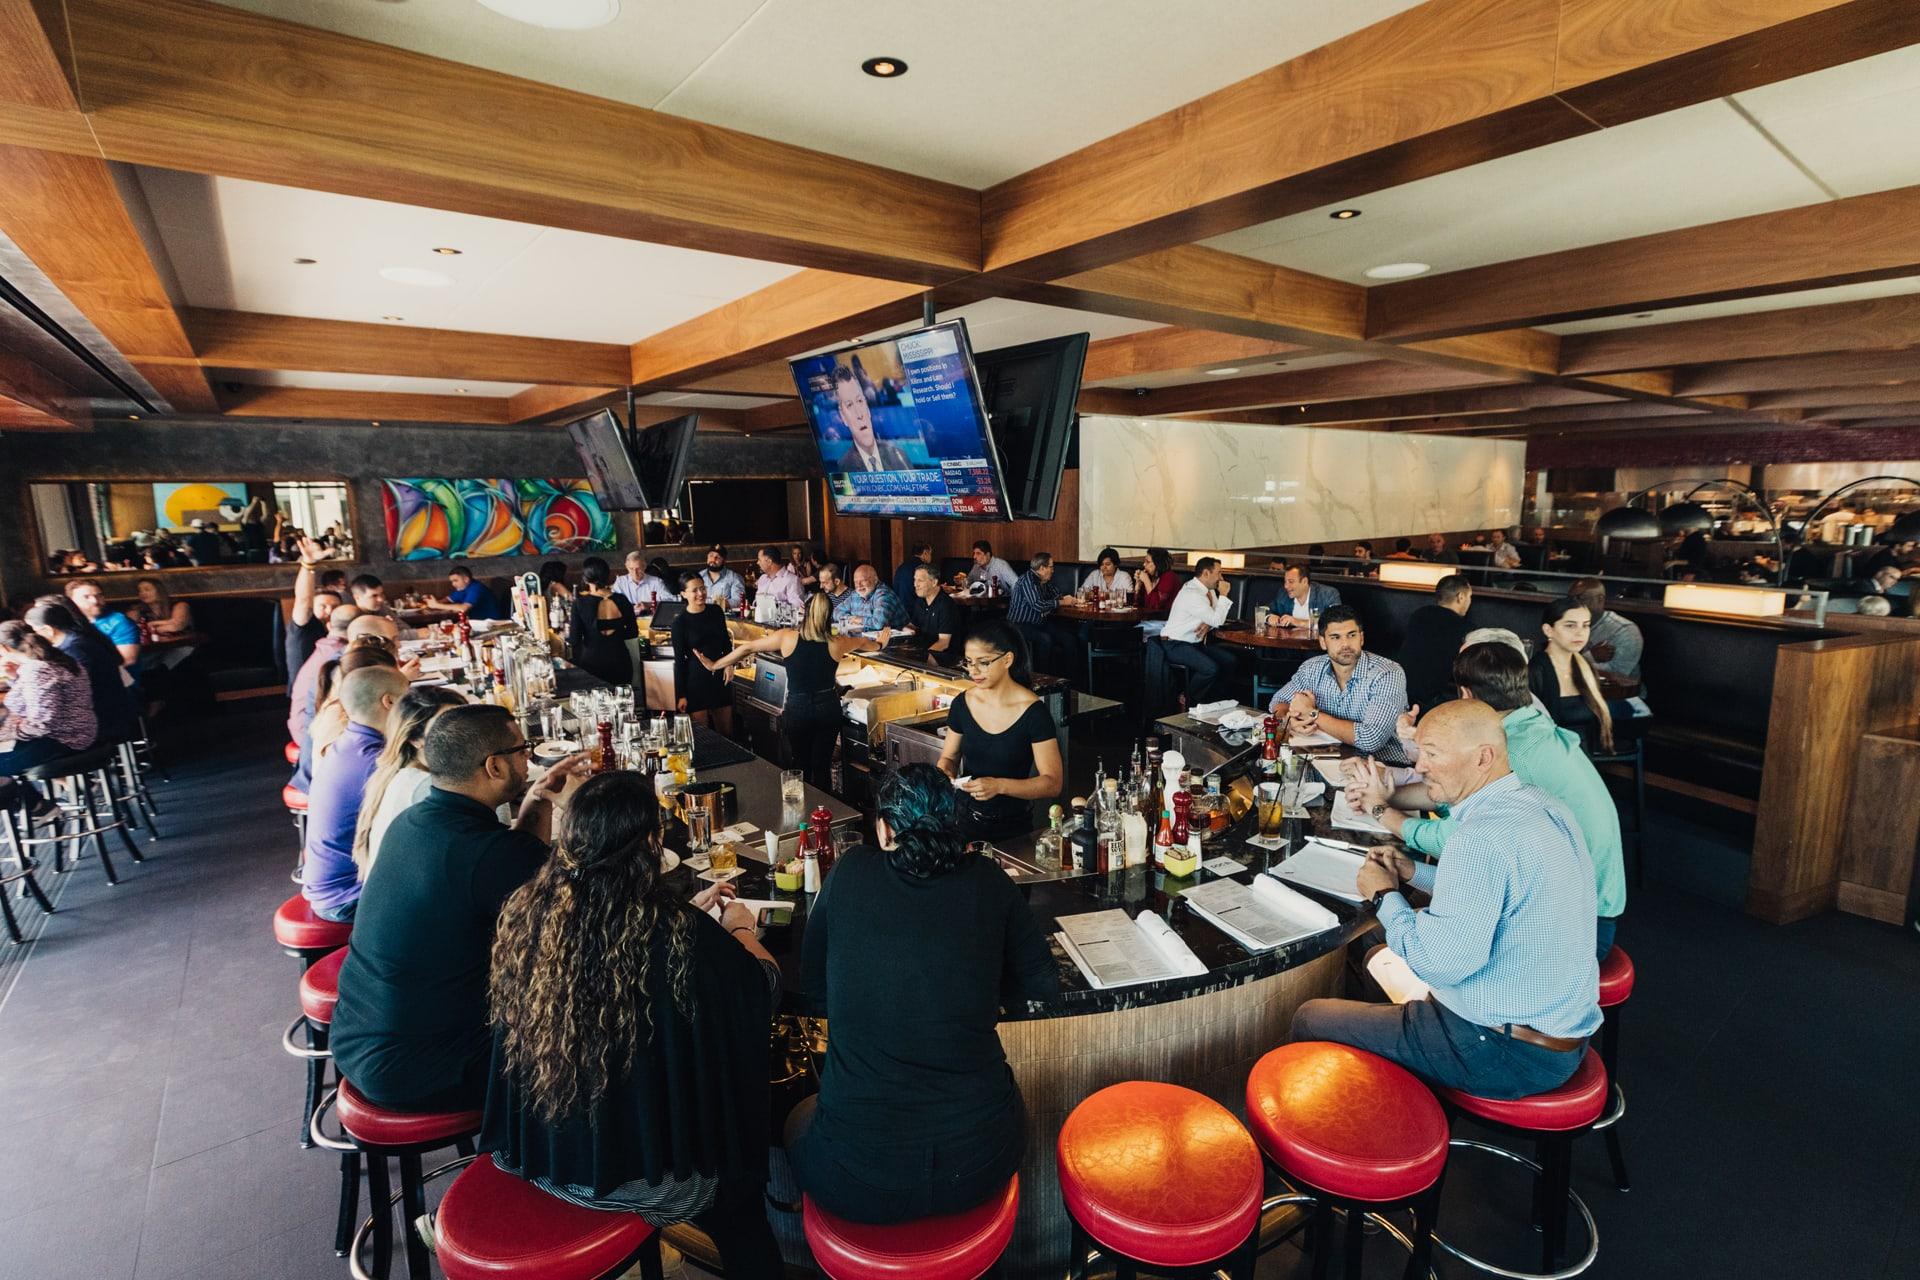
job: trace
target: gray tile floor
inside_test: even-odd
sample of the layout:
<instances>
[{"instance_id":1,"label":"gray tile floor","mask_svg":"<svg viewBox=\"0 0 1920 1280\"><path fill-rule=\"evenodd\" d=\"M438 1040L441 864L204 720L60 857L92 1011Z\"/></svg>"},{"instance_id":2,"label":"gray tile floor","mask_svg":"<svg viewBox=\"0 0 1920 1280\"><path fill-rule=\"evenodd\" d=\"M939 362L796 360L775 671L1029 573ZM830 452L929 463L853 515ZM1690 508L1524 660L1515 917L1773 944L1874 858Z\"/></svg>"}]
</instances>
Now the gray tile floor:
<instances>
[{"instance_id":1,"label":"gray tile floor","mask_svg":"<svg viewBox=\"0 0 1920 1280\"><path fill-rule=\"evenodd\" d=\"M342 1280L347 1271L330 1247L338 1168L329 1156L294 1143L301 1071L277 1043L294 1007L295 965L270 940L269 913L288 894L293 836L277 797L283 774L274 715L231 713L191 730L201 755L186 761L175 746L175 782L161 788L164 838L138 868L119 858L124 884L110 890L91 859L57 881L59 909L31 948L0 971L0 1196L9 1228L0 1235L0 1280L224 1278ZM1641 973L1625 1030L1632 1193L1613 1191L1598 1140L1579 1146L1575 1181L1602 1225L1599 1277L1904 1277L1920 1275L1920 1109L1912 1103L1913 1064L1920 1059L1920 939L1837 914L1779 929L1673 887L1692 866L1740 857L1690 823L1656 827L1648 890L1635 896L1622 937ZM1525 1194L1503 1171L1461 1164L1450 1174L1442 1230L1523 1265L1532 1239L1510 1211ZM1304 1258L1288 1247L1263 1261L1261 1280L1308 1274ZM1369 1276L1399 1273L1393 1249L1370 1250Z\"/></svg>"}]
</instances>

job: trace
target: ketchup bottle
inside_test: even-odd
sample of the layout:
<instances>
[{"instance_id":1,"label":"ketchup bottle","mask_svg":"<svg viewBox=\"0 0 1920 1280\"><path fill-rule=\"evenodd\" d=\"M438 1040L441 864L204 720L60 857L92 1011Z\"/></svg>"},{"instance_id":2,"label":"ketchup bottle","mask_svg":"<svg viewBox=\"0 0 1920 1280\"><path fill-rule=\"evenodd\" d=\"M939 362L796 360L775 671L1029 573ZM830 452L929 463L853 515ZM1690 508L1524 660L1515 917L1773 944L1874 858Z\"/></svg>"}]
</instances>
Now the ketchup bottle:
<instances>
[{"instance_id":1,"label":"ketchup bottle","mask_svg":"<svg viewBox=\"0 0 1920 1280\"><path fill-rule=\"evenodd\" d=\"M832 814L829 809L822 805L812 810L809 816L809 827L806 839L816 852L822 879L830 871L833 864L834 854L831 833Z\"/></svg>"}]
</instances>

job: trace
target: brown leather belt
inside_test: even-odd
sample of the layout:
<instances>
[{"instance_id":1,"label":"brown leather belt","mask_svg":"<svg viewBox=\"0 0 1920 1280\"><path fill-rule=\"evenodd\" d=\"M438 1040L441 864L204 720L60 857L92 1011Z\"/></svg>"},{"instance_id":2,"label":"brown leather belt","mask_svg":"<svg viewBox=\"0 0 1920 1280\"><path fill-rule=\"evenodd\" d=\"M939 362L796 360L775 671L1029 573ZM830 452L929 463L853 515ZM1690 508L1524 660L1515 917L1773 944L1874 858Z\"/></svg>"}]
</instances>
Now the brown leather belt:
<instances>
[{"instance_id":1,"label":"brown leather belt","mask_svg":"<svg viewBox=\"0 0 1920 1280\"><path fill-rule=\"evenodd\" d=\"M1523 1025L1507 1024L1503 1029L1504 1033L1515 1039L1556 1052L1570 1052L1580 1048L1586 1043L1585 1038L1563 1038L1550 1036Z\"/></svg>"}]
</instances>

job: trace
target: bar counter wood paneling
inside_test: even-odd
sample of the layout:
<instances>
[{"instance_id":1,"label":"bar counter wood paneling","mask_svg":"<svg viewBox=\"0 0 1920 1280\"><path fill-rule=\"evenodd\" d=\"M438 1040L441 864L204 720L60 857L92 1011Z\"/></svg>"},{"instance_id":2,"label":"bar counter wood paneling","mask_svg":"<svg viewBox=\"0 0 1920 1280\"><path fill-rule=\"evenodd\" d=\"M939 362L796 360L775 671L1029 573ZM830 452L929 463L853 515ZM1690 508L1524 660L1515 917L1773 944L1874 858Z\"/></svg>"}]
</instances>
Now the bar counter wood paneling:
<instances>
[{"instance_id":1,"label":"bar counter wood paneling","mask_svg":"<svg viewBox=\"0 0 1920 1280\"><path fill-rule=\"evenodd\" d=\"M1853 635L1780 646L1778 653L1746 906L1749 913L1774 923L1788 923L1835 908L1856 780L1855 760L1863 734L1920 721L1920 639L1882 635Z\"/></svg>"},{"instance_id":2,"label":"bar counter wood paneling","mask_svg":"<svg viewBox=\"0 0 1920 1280\"><path fill-rule=\"evenodd\" d=\"M1863 734L1853 772L1853 790L1842 847L1837 903L1840 910L1897 925L1905 923L1920 847L1920 724Z\"/></svg>"}]
</instances>

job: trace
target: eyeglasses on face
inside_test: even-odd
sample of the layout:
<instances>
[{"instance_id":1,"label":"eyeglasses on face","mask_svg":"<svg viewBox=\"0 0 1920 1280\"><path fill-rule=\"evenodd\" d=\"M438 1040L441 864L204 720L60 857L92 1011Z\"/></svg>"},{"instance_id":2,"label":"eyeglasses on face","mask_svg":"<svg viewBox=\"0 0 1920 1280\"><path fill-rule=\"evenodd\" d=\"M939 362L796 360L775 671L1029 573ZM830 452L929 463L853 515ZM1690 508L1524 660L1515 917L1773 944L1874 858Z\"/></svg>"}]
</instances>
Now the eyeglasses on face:
<instances>
[{"instance_id":1,"label":"eyeglasses on face","mask_svg":"<svg viewBox=\"0 0 1920 1280\"><path fill-rule=\"evenodd\" d=\"M498 751L489 754L489 759L505 756L510 756L531 752L533 744L529 741L524 740L517 745Z\"/></svg>"},{"instance_id":2,"label":"eyeglasses on face","mask_svg":"<svg viewBox=\"0 0 1920 1280\"><path fill-rule=\"evenodd\" d=\"M978 672L985 671L1001 658L1007 656L1005 651L983 658L977 658L969 657L963 658L962 666L970 672Z\"/></svg>"}]
</instances>

